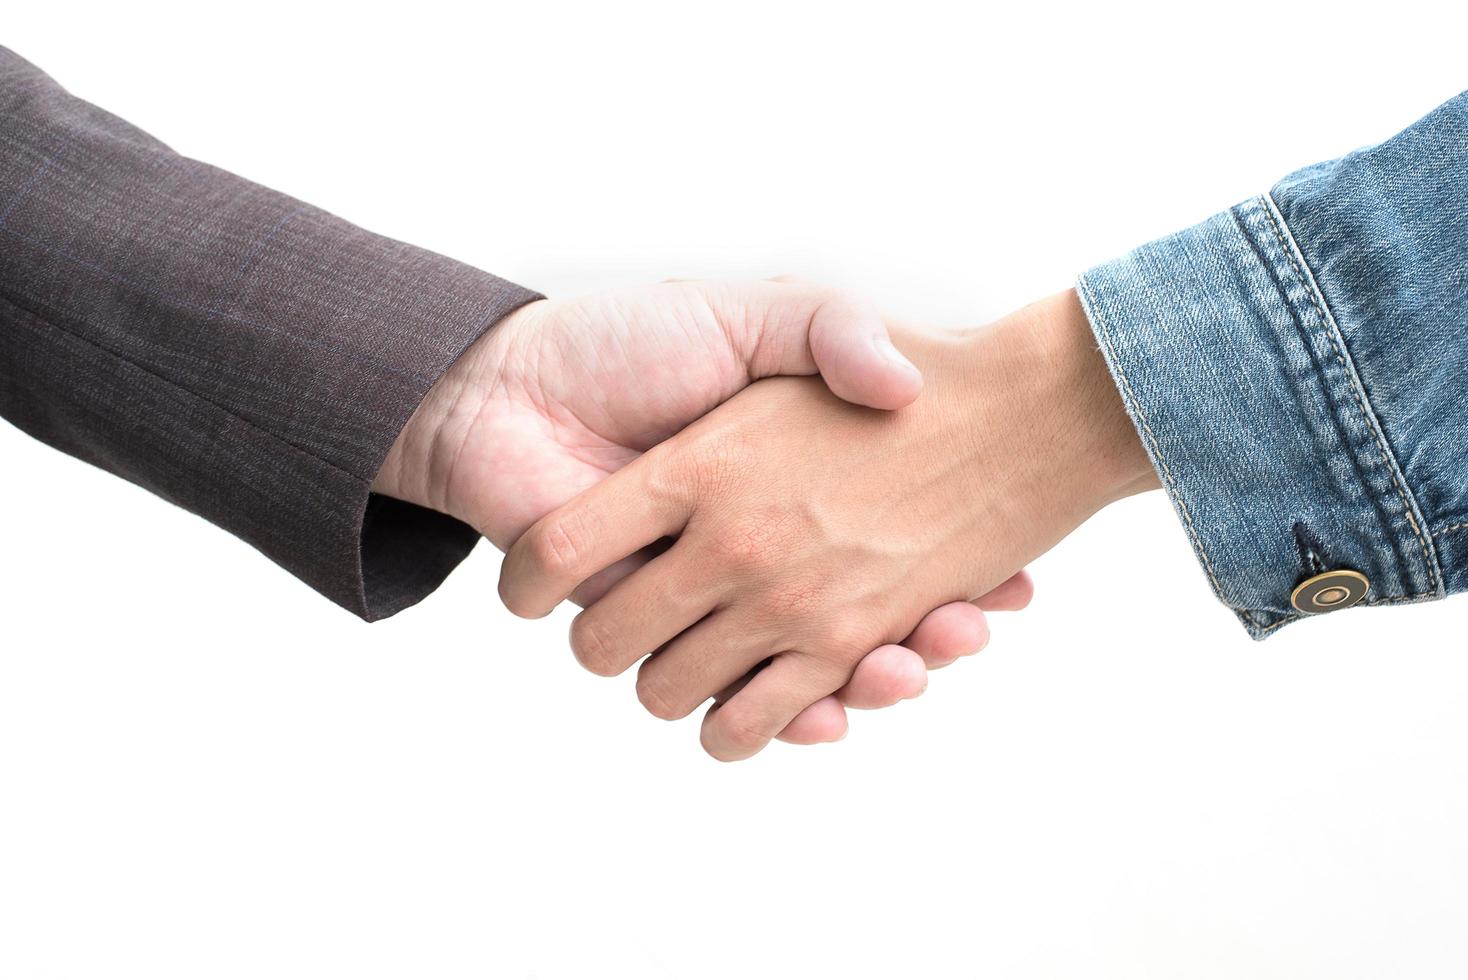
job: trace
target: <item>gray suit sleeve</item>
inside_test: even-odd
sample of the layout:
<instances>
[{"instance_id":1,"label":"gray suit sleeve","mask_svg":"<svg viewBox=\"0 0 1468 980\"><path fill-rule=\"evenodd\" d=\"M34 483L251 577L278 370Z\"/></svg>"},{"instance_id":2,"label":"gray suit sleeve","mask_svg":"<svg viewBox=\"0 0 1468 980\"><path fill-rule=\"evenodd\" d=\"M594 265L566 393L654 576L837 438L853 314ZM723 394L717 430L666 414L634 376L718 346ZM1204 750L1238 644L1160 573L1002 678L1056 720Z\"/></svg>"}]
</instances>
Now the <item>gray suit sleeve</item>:
<instances>
[{"instance_id":1,"label":"gray suit sleeve","mask_svg":"<svg viewBox=\"0 0 1468 980\"><path fill-rule=\"evenodd\" d=\"M70 95L34 66L0 47L0 414L28 434L183 506L242 538L332 600L368 620L392 615L429 594L478 542L474 530L441 514L371 494L369 488L393 442L431 386L477 336L537 294L446 258L369 233L322 211L176 153L126 122Z\"/></svg>"}]
</instances>

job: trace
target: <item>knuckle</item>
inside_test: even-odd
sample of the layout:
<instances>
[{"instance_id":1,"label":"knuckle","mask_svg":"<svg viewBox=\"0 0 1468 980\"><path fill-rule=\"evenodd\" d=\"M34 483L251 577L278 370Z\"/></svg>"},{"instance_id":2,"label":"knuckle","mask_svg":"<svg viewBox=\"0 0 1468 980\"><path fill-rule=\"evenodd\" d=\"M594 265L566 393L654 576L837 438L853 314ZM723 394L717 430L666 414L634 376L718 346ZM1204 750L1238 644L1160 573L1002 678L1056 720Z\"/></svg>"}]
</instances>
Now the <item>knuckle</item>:
<instances>
[{"instance_id":1,"label":"knuckle","mask_svg":"<svg viewBox=\"0 0 1468 980\"><path fill-rule=\"evenodd\" d=\"M673 505L686 500L692 496L689 480L683 475L687 465L680 456L667 455L649 465L645 483L646 491L650 498L665 505ZM647 458L657 452L659 447L656 447L643 457Z\"/></svg>"},{"instance_id":2,"label":"knuckle","mask_svg":"<svg viewBox=\"0 0 1468 980\"><path fill-rule=\"evenodd\" d=\"M573 621L571 632L571 646L573 654L579 663L589 671L600 676L610 677L621 673L623 668L618 660L612 636L598 618L583 613Z\"/></svg>"},{"instance_id":3,"label":"knuckle","mask_svg":"<svg viewBox=\"0 0 1468 980\"><path fill-rule=\"evenodd\" d=\"M678 506L696 499L701 489L701 465L698 448L701 442L687 432L654 446L643 454L643 488L650 498L668 506Z\"/></svg>"},{"instance_id":4,"label":"knuckle","mask_svg":"<svg viewBox=\"0 0 1468 980\"><path fill-rule=\"evenodd\" d=\"M759 751L769 740L769 736L763 733L754 719L736 709L731 710L729 705L725 705L716 717L715 724L718 736L718 744L712 748L732 750L732 755L741 757Z\"/></svg>"},{"instance_id":5,"label":"knuckle","mask_svg":"<svg viewBox=\"0 0 1468 980\"><path fill-rule=\"evenodd\" d=\"M727 564L737 569L759 571L774 567L788 551L780 521L768 513L737 520L725 530L719 541L721 556Z\"/></svg>"},{"instance_id":6,"label":"knuckle","mask_svg":"<svg viewBox=\"0 0 1468 980\"><path fill-rule=\"evenodd\" d=\"M705 504L726 499L741 486L748 471L747 462L751 455L748 436L729 423L710 418L700 425L650 449L644 455L644 491L654 499L672 505Z\"/></svg>"},{"instance_id":7,"label":"knuckle","mask_svg":"<svg viewBox=\"0 0 1468 980\"><path fill-rule=\"evenodd\" d=\"M665 689L664 685L646 672L639 676L636 686L636 693L639 701L648 712L661 720L674 721L686 717L691 710L682 708L672 694Z\"/></svg>"},{"instance_id":8,"label":"knuckle","mask_svg":"<svg viewBox=\"0 0 1468 980\"><path fill-rule=\"evenodd\" d=\"M812 329L818 334L829 336L851 332L855 329L866 330L870 325L863 322L872 311L870 304L864 299L853 292L836 288L825 288L816 295L817 305L811 317Z\"/></svg>"},{"instance_id":9,"label":"knuckle","mask_svg":"<svg viewBox=\"0 0 1468 980\"><path fill-rule=\"evenodd\" d=\"M569 574L575 571L580 551L580 536L575 530L574 522L566 518L552 518L535 530L529 544L531 557L537 567L547 573L555 575Z\"/></svg>"},{"instance_id":10,"label":"knuckle","mask_svg":"<svg viewBox=\"0 0 1468 980\"><path fill-rule=\"evenodd\" d=\"M747 439L740 431L731 427L711 427L695 438L684 478L689 481L700 498L706 499L719 497L738 484L747 456Z\"/></svg>"}]
</instances>

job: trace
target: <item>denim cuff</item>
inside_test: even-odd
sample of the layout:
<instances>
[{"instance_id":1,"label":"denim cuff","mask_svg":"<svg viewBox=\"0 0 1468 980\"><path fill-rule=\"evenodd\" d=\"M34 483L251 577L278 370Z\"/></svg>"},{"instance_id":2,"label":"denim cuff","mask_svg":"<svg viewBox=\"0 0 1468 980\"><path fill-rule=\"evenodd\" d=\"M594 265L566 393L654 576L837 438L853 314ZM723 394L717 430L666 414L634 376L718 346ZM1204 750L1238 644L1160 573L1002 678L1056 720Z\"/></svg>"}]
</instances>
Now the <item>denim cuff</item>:
<instances>
[{"instance_id":1,"label":"denim cuff","mask_svg":"<svg viewBox=\"0 0 1468 980\"><path fill-rule=\"evenodd\" d=\"M1265 194L1081 275L1076 288L1123 400L1215 593L1257 640L1303 616L1290 603L1294 586L1320 571L1350 569L1367 576L1371 587L1360 606L1436 599L1443 591L1426 526L1364 388L1344 338L1274 201Z\"/></svg>"}]
</instances>

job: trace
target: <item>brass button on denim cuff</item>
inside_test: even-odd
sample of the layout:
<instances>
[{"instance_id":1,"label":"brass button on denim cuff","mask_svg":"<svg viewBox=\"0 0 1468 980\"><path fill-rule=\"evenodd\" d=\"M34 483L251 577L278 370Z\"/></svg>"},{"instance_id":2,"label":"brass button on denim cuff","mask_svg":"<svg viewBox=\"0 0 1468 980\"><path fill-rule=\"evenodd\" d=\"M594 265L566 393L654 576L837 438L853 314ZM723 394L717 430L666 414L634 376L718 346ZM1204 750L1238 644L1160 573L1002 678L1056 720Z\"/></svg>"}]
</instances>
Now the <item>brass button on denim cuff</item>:
<instances>
[{"instance_id":1,"label":"brass button on denim cuff","mask_svg":"<svg viewBox=\"0 0 1468 980\"><path fill-rule=\"evenodd\" d=\"M1353 570L1343 569L1329 571L1313 576L1297 586L1291 594L1292 605L1301 613L1312 614L1323 613L1350 607L1363 599L1371 587L1367 577Z\"/></svg>"}]
</instances>

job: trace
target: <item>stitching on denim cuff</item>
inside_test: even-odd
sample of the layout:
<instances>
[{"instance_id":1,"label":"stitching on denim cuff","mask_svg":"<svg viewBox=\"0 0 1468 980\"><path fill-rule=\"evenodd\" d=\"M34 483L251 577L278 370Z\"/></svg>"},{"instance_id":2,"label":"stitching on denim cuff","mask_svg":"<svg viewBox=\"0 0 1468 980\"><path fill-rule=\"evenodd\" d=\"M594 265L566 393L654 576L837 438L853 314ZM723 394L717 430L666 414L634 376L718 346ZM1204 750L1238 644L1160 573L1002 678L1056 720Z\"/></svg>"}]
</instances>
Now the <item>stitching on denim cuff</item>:
<instances>
[{"instance_id":1,"label":"stitching on denim cuff","mask_svg":"<svg viewBox=\"0 0 1468 980\"><path fill-rule=\"evenodd\" d=\"M1447 526L1433 533L1432 537L1436 538L1451 533L1463 530L1468 529L1468 521Z\"/></svg>"},{"instance_id":2,"label":"stitching on denim cuff","mask_svg":"<svg viewBox=\"0 0 1468 980\"><path fill-rule=\"evenodd\" d=\"M1419 593L1401 596L1384 597L1360 602L1349 608L1359 608L1419 603L1440 598L1436 593ZM1303 621L1316 617L1295 613L1286 615L1281 619L1267 626L1261 627L1258 632L1259 637L1263 637L1282 626L1292 622Z\"/></svg>"},{"instance_id":3,"label":"stitching on denim cuff","mask_svg":"<svg viewBox=\"0 0 1468 980\"><path fill-rule=\"evenodd\" d=\"M1395 461L1369 409L1358 377L1346 357L1343 338L1338 339L1339 328L1329 310L1313 276L1305 265L1303 255L1299 255L1292 235L1287 236L1281 225L1285 220L1269 194L1260 195L1264 213L1274 231L1277 242L1288 258L1299 284L1304 290L1321 323L1366 427L1370 432L1422 552L1429 577L1430 593L1436 595L1440 588L1434 556L1415 514L1415 507L1402 484Z\"/></svg>"},{"instance_id":4,"label":"stitching on denim cuff","mask_svg":"<svg viewBox=\"0 0 1468 980\"><path fill-rule=\"evenodd\" d=\"M1260 626L1256 623L1257 637L1262 638L1281 627L1293 622L1299 621L1304 618L1298 614L1287 614L1279 620L1267 626Z\"/></svg>"},{"instance_id":5,"label":"stitching on denim cuff","mask_svg":"<svg viewBox=\"0 0 1468 980\"><path fill-rule=\"evenodd\" d=\"M1261 625L1252 611L1239 606L1229 600L1217 576L1210 556L1199 534L1154 432L1116 352L1111 336L1111 329L1084 273L1077 281L1084 295L1087 311L1092 313L1099 334L1107 349L1107 360L1113 366L1123 389L1122 393L1132 413L1140 423L1154 459L1164 478L1164 488L1183 520L1187 532L1197 553L1201 557L1205 572L1219 600L1244 617L1258 629Z\"/></svg>"}]
</instances>

